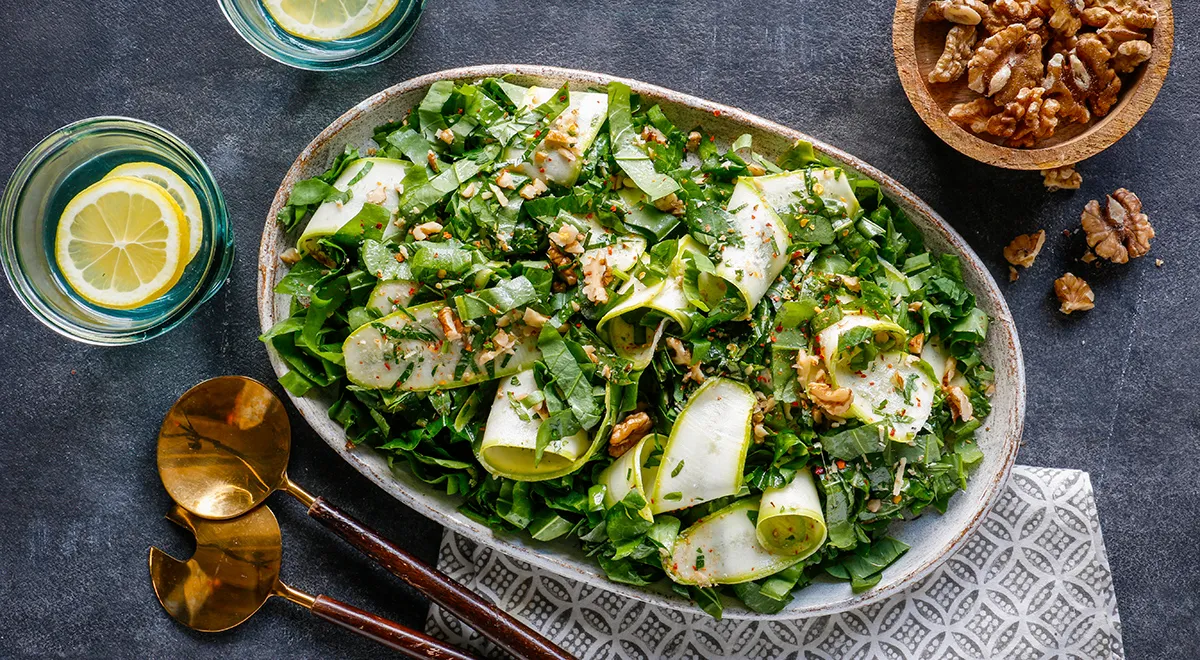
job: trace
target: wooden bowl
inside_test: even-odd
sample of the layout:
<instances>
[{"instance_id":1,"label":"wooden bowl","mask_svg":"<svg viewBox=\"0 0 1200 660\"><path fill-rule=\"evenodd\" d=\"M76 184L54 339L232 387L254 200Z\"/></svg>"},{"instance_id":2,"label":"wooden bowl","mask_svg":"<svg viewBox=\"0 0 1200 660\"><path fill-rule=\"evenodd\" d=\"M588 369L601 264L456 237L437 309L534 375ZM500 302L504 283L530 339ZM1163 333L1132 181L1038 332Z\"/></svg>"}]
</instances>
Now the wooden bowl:
<instances>
[{"instance_id":1,"label":"wooden bowl","mask_svg":"<svg viewBox=\"0 0 1200 660\"><path fill-rule=\"evenodd\" d=\"M1107 115L1089 124L1069 124L1034 148L1014 148L999 144L999 138L976 135L948 118L948 111L955 104L979 98L979 94L968 89L965 75L954 83L928 83L928 76L943 50L950 23L925 23L920 20L931 0L897 0L893 26L893 49L900 80L911 103L924 122L945 142L962 153L982 162L1002 168L1024 170L1043 170L1077 163L1095 155L1118 141L1142 118L1155 99L1167 75L1173 47L1174 26L1171 0L1149 0L1160 18L1149 39L1154 47L1151 59L1131 74L1123 75L1120 100Z\"/></svg>"}]
</instances>

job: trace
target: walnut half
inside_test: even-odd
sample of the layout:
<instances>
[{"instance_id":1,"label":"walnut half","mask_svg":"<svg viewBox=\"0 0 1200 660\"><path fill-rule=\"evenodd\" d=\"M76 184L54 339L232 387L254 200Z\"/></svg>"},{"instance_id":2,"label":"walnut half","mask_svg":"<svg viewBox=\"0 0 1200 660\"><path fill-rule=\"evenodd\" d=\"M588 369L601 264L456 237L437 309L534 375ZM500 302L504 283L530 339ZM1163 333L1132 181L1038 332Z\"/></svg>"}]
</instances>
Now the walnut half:
<instances>
[{"instance_id":1,"label":"walnut half","mask_svg":"<svg viewBox=\"0 0 1200 660\"><path fill-rule=\"evenodd\" d=\"M1042 57L1043 39L1035 32L1031 32L1023 23L1016 23L983 40L968 64L968 88L989 97L993 97L1000 103L1007 103L1015 99L1021 90L1040 84L1044 76L1044 65Z\"/></svg>"},{"instance_id":2,"label":"walnut half","mask_svg":"<svg viewBox=\"0 0 1200 660\"><path fill-rule=\"evenodd\" d=\"M1127 263L1129 259L1143 256L1149 251L1151 239L1156 235L1142 207L1140 199L1132 192L1122 188L1107 197L1103 208L1096 199L1089 202L1082 213L1081 222L1087 237L1088 246L1098 256L1114 263Z\"/></svg>"},{"instance_id":3,"label":"walnut half","mask_svg":"<svg viewBox=\"0 0 1200 660\"><path fill-rule=\"evenodd\" d=\"M621 422L614 426L609 441L608 451L611 456L618 457L624 454L653 429L653 423L649 416L646 412L638 412L628 416Z\"/></svg>"},{"instance_id":4,"label":"walnut half","mask_svg":"<svg viewBox=\"0 0 1200 660\"><path fill-rule=\"evenodd\" d=\"M1053 192L1061 190L1076 190L1080 188L1082 184L1082 176L1074 169L1075 165L1069 165L1042 171L1044 185L1048 191Z\"/></svg>"},{"instance_id":5,"label":"walnut half","mask_svg":"<svg viewBox=\"0 0 1200 660\"><path fill-rule=\"evenodd\" d=\"M1045 242L1046 234L1044 230L1040 230L1035 233L1017 236L1003 251L1005 259L1012 265L1027 268L1031 267Z\"/></svg>"},{"instance_id":6,"label":"walnut half","mask_svg":"<svg viewBox=\"0 0 1200 660\"><path fill-rule=\"evenodd\" d=\"M1094 308L1094 294L1089 285L1082 279L1068 272L1054 282L1054 290L1061 304L1060 311L1064 314L1069 314L1073 312L1090 310Z\"/></svg>"}]
</instances>

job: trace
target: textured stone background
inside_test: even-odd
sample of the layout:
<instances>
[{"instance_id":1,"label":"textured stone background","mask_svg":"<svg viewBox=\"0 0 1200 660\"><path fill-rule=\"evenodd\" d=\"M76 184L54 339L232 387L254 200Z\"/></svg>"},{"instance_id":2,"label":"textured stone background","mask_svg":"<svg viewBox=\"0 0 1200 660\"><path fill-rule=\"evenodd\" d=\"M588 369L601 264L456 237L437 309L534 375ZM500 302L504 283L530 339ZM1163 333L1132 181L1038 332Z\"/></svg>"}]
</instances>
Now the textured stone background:
<instances>
[{"instance_id":1,"label":"textured stone background","mask_svg":"<svg viewBox=\"0 0 1200 660\"><path fill-rule=\"evenodd\" d=\"M1028 423L1021 463L1077 468L1091 472L1116 582L1129 658L1182 658L1200 649L1200 580L1198 451L1200 447L1200 342L1196 338L1200 240L1194 158L1200 149L1197 85L1200 68L1191 38L1200 27L1196 12L1180 12L1173 70L1155 107L1121 143L1083 165L1084 189L1049 196L1036 175L995 171L957 154L927 131L909 105L896 78L890 47L891 0L833 3L822 0L661 3L561 3L432 0L410 46L374 68L337 74L310 74L270 62L239 40L213 2L56 1L4 0L0 57L0 173L8 173L34 142L58 126L90 115L121 114L148 119L178 133L208 161L226 195L240 250L229 283L188 324L165 337L131 348L100 349L69 342L34 322L6 286L0 290L0 416L4 445L0 459L0 592L6 600L0 631L0 656L183 657L375 657L379 650L280 601L268 603L252 621L225 635L194 634L173 623L156 604L146 574L147 547L155 543L186 557L188 540L161 516L168 502L156 479L152 447L161 416L176 397L196 381L226 373L273 379L257 333L254 287L257 242L272 195L298 150L344 109L380 89L419 74L467 64L517 62L577 67L637 78L742 108L807 132L868 160L923 197L962 233L1002 281L1008 273L999 251L1015 233L1045 228L1050 236L1042 256L1017 284L1004 284L1020 330L1029 376ZM418 626L427 604L306 518L298 505L277 496L271 501L285 532L284 578L297 587L338 597ZM1159 234L1149 259L1090 275L1098 309L1069 319L1057 314L1050 282L1067 268L1080 272L1081 237L1059 233L1076 227L1083 203L1123 185L1140 194ZM310 430L297 423L291 476L431 559L440 529L397 504L343 463Z\"/></svg>"}]
</instances>

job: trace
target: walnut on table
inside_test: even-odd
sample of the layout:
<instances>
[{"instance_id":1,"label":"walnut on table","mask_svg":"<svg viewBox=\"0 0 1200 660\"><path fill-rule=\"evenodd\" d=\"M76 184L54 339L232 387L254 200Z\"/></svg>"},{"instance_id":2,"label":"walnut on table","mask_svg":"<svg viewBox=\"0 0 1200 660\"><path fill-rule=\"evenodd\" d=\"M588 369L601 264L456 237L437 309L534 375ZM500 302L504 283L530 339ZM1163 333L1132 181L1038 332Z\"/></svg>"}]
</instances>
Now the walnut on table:
<instances>
[{"instance_id":1,"label":"walnut on table","mask_svg":"<svg viewBox=\"0 0 1200 660\"><path fill-rule=\"evenodd\" d=\"M1031 267L1045 243L1046 234L1044 230L1040 230L1031 234L1018 235L1003 251L1005 259L1012 265L1027 268Z\"/></svg>"},{"instance_id":2,"label":"walnut on table","mask_svg":"<svg viewBox=\"0 0 1200 660\"><path fill-rule=\"evenodd\" d=\"M1082 176L1074 169L1075 165L1067 165L1061 167L1042 171L1043 178L1043 182L1048 191L1053 192L1061 190L1076 190L1080 188L1082 184ZM1063 113L1060 109L1060 119Z\"/></svg>"},{"instance_id":3,"label":"walnut on table","mask_svg":"<svg viewBox=\"0 0 1200 660\"><path fill-rule=\"evenodd\" d=\"M1095 255L1118 264L1128 263L1129 259L1144 256L1150 249L1150 240L1155 237L1155 232L1142 208L1141 200L1132 192L1122 188L1107 196L1105 206L1093 199L1086 205L1081 217L1081 223L1087 237L1087 244Z\"/></svg>"},{"instance_id":4,"label":"walnut on table","mask_svg":"<svg viewBox=\"0 0 1200 660\"><path fill-rule=\"evenodd\" d=\"M1086 311L1094 308L1094 294L1089 285L1082 279L1068 272L1054 282L1054 290L1060 302L1060 311L1064 314L1070 314L1076 311Z\"/></svg>"}]
</instances>

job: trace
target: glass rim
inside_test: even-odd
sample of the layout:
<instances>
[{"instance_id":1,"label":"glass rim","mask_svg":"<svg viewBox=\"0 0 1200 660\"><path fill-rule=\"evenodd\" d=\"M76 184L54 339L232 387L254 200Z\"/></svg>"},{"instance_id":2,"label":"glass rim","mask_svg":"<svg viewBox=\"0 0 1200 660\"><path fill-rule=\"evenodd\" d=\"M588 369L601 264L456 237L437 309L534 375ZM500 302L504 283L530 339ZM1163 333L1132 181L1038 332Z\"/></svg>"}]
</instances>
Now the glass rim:
<instances>
[{"instance_id":1,"label":"glass rim","mask_svg":"<svg viewBox=\"0 0 1200 660\"><path fill-rule=\"evenodd\" d=\"M327 58L312 57L290 52L278 46L281 42L276 38L265 35L244 18L244 14L236 0L218 0L218 4L226 19L243 40L258 52L279 63L298 69L312 71L336 71L375 64L393 55L408 42L408 37L404 37L400 33L407 28L410 37L416 23L408 24L416 10L418 20L426 0L400 0L408 3L406 12L391 29L381 34L369 43L360 48L346 50L344 56L334 56ZM386 43L398 35L402 37L391 44Z\"/></svg>"},{"instance_id":2,"label":"glass rim","mask_svg":"<svg viewBox=\"0 0 1200 660\"><path fill-rule=\"evenodd\" d=\"M218 290L232 267L233 237L224 198L214 176L202 159L186 142L170 131L149 121L118 115L104 115L77 120L55 129L30 148L15 167L0 198L0 265L19 302L41 323L62 336L88 344L107 346L139 343L169 331L189 316ZM15 239L18 221L17 213L30 181L47 159L81 134L125 130L138 133L180 153L193 171L203 189L198 192L207 205L213 226L213 245L203 272L185 300L145 326L111 331L80 326L55 311L41 299L41 294L20 268L18 248Z\"/></svg>"}]
</instances>

